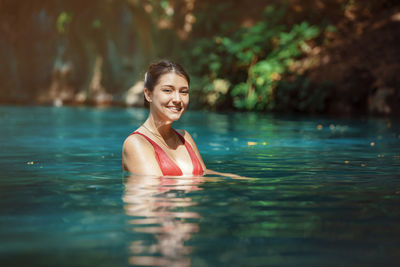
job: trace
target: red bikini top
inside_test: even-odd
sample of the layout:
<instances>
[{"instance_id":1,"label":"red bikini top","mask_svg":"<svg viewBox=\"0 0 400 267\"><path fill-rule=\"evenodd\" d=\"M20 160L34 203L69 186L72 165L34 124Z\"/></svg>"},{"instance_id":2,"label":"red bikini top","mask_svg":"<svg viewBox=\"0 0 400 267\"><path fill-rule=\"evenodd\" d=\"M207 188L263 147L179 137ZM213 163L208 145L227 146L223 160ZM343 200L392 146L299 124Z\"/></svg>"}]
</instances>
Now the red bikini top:
<instances>
[{"instance_id":1,"label":"red bikini top","mask_svg":"<svg viewBox=\"0 0 400 267\"><path fill-rule=\"evenodd\" d=\"M134 132L131 134L138 134L142 136L151 143L155 151L156 159L162 172L164 176L179 176L183 175L182 171L177 165L167 154L158 144L148 137L142 133L138 132ZM203 175L204 171L200 162L190 144L186 141L184 137L180 135L177 131L174 130L177 135L185 146L187 150L192 161L193 169L193 175Z\"/></svg>"}]
</instances>

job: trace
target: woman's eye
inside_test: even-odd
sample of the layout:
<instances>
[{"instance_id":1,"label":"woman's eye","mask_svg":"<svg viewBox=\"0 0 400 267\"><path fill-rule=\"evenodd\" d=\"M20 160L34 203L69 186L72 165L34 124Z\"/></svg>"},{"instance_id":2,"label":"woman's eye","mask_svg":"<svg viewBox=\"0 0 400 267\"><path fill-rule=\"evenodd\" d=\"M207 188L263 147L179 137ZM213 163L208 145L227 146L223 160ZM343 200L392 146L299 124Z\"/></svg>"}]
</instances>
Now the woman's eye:
<instances>
[{"instance_id":1,"label":"woman's eye","mask_svg":"<svg viewBox=\"0 0 400 267\"><path fill-rule=\"evenodd\" d=\"M168 93L173 91L170 89L164 89L161 91L166 92Z\"/></svg>"},{"instance_id":2,"label":"woman's eye","mask_svg":"<svg viewBox=\"0 0 400 267\"><path fill-rule=\"evenodd\" d=\"M187 90L182 90L181 93L184 94L188 94L190 92Z\"/></svg>"}]
</instances>

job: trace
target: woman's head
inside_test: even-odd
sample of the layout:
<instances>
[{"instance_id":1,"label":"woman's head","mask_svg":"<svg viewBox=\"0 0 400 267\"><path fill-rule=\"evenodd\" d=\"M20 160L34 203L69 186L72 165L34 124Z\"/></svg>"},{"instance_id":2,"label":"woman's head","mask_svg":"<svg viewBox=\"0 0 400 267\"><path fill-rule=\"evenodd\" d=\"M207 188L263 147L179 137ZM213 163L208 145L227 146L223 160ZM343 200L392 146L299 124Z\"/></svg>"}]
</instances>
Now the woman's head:
<instances>
[{"instance_id":1,"label":"woman's head","mask_svg":"<svg viewBox=\"0 0 400 267\"><path fill-rule=\"evenodd\" d=\"M153 64L149 68L145 76L144 92L145 96L145 104L149 104L151 114L159 119L169 123L178 120L182 114L186 111L189 100L189 84L190 80L188 75L180 65L169 61L164 60Z\"/></svg>"}]
</instances>

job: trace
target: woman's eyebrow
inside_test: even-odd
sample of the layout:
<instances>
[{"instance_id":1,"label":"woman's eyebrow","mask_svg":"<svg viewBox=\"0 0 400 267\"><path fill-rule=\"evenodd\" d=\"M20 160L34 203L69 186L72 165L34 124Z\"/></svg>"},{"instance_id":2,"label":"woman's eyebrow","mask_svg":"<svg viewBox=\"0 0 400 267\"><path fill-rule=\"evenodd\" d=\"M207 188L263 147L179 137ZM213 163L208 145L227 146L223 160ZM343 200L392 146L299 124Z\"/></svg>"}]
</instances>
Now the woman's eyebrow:
<instances>
[{"instance_id":1,"label":"woman's eyebrow","mask_svg":"<svg viewBox=\"0 0 400 267\"><path fill-rule=\"evenodd\" d=\"M162 87L176 88L174 87L176 86L172 85L166 84L161 86ZM190 87L186 86L182 86L182 87L179 88L181 89L187 89Z\"/></svg>"},{"instance_id":2,"label":"woman's eyebrow","mask_svg":"<svg viewBox=\"0 0 400 267\"><path fill-rule=\"evenodd\" d=\"M165 87L169 87L173 88L174 86L173 85L165 84L160 86Z\"/></svg>"}]
</instances>

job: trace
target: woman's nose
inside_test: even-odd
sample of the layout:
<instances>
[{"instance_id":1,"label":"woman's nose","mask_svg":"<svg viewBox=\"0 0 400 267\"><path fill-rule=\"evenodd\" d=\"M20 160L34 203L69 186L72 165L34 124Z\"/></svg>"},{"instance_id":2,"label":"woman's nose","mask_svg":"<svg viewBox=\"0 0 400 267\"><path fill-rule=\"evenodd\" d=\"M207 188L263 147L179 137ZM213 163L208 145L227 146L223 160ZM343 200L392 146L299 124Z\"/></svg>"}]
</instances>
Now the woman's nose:
<instances>
[{"instance_id":1,"label":"woman's nose","mask_svg":"<svg viewBox=\"0 0 400 267\"><path fill-rule=\"evenodd\" d=\"M181 96L179 92L180 91L175 91L173 95L173 101L178 102L182 101L181 100Z\"/></svg>"}]
</instances>

